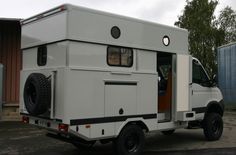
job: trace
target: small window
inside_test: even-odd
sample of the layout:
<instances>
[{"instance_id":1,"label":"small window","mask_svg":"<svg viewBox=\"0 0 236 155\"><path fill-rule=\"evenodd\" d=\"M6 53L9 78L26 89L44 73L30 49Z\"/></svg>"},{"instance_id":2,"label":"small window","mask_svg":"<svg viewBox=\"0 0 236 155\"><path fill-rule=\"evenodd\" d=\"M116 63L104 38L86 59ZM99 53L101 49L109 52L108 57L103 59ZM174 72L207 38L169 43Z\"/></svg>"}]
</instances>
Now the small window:
<instances>
[{"instance_id":1,"label":"small window","mask_svg":"<svg viewBox=\"0 0 236 155\"><path fill-rule=\"evenodd\" d=\"M45 46L40 46L39 48L38 46L37 58L37 62L38 66L45 66L47 62L47 47Z\"/></svg>"},{"instance_id":2,"label":"small window","mask_svg":"<svg viewBox=\"0 0 236 155\"><path fill-rule=\"evenodd\" d=\"M119 47L109 46L107 50L107 61L108 65L113 66L114 66L131 67L133 64L133 53L132 49L128 48Z\"/></svg>"},{"instance_id":3,"label":"small window","mask_svg":"<svg viewBox=\"0 0 236 155\"><path fill-rule=\"evenodd\" d=\"M113 28L112 26L111 33L111 34L114 39L118 39L120 37L121 33L120 29L116 26L114 26Z\"/></svg>"}]
</instances>

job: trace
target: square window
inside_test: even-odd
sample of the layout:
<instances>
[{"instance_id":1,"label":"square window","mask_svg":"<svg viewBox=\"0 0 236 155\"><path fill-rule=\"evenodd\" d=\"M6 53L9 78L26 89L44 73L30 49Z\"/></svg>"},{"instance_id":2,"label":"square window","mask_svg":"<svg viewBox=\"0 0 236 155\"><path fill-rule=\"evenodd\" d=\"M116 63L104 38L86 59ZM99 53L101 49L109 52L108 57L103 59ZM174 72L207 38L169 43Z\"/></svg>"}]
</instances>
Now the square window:
<instances>
[{"instance_id":1,"label":"square window","mask_svg":"<svg viewBox=\"0 0 236 155\"><path fill-rule=\"evenodd\" d=\"M107 61L108 65L113 66L130 67L133 65L133 53L132 49L128 48L119 47L109 46L107 50Z\"/></svg>"}]
</instances>

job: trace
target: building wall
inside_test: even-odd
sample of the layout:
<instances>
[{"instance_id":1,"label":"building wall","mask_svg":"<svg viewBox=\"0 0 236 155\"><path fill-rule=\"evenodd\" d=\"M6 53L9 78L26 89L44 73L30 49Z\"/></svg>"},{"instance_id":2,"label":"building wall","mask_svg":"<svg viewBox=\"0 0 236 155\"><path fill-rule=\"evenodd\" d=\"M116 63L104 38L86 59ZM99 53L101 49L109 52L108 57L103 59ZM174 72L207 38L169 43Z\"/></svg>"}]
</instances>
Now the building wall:
<instances>
[{"instance_id":1,"label":"building wall","mask_svg":"<svg viewBox=\"0 0 236 155\"><path fill-rule=\"evenodd\" d=\"M18 104L19 100L19 90L20 72L22 64L22 58L21 54L20 47L21 29L19 21L9 20L0 20L0 61L4 66L4 79L3 83L4 87L3 90L3 103L4 105L11 104Z\"/></svg>"},{"instance_id":2,"label":"building wall","mask_svg":"<svg viewBox=\"0 0 236 155\"><path fill-rule=\"evenodd\" d=\"M236 103L236 42L226 45L222 46L218 48L218 81L219 87L221 90L223 94L224 100L227 103Z\"/></svg>"}]
</instances>

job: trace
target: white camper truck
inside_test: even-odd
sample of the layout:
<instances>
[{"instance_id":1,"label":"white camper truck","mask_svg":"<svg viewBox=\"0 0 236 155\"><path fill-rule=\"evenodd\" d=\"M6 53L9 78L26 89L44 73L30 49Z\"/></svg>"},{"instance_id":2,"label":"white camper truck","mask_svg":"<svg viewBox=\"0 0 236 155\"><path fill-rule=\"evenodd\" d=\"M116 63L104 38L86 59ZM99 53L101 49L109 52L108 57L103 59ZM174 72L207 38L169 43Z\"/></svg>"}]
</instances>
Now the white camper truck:
<instances>
[{"instance_id":1,"label":"white camper truck","mask_svg":"<svg viewBox=\"0 0 236 155\"><path fill-rule=\"evenodd\" d=\"M222 115L224 110L221 92L210 79L199 61L188 54L188 31L181 29L158 24L70 5L63 5L22 21L22 38L23 68L21 72L20 110L24 122L42 127L58 136L62 137L79 146L94 144L97 140L102 143L113 141L118 154L123 155L130 154L135 155L141 153L144 143L144 133L155 131L161 131L165 134L172 134L176 129L197 126L203 128L207 140L218 140L221 136L223 129Z\"/></svg>"}]
</instances>

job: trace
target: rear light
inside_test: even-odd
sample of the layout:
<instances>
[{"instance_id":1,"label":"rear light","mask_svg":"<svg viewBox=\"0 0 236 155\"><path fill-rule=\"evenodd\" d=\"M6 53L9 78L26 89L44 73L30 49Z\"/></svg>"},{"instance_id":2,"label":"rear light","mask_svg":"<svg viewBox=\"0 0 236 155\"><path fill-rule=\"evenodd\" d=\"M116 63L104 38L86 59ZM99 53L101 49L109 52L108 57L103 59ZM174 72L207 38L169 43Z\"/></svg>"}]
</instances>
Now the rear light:
<instances>
[{"instance_id":1,"label":"rear light","mask_svg":"<svg viewBox=\"0 0 236 155\"><path fill-rule=\"evenodd\" d=\"M25 116L22 117L22 122L27 123L29 123L29 117Z\"/></svg>"},{"instance_id":2,"label":"rear light","mask_svg":"<svg viewBox=\"0 0 236 155\"><path fill-rule=\"evenodd\" d=\"M58 130L62 132L68 132L68 130L69 126L66 124L59 124L58 126Z\"/></svg>"}]
</instances>

